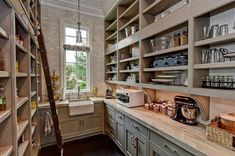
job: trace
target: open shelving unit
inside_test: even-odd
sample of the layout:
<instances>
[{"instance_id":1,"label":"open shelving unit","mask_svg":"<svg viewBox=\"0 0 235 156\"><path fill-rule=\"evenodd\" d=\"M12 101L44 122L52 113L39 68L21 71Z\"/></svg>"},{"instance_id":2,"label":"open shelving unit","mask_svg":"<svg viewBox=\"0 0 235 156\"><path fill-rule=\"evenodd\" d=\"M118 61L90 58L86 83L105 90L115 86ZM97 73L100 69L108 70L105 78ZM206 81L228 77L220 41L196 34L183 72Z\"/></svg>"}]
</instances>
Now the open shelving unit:
<instances>
[{"instance_id":1,"label":"open shelving unit","mask_svg":"<svg viewBox=\"0 0 235 156\"><path fill-rule=\"evenodd\" d=\"M40 17L38 13L39 4L39 0L30 0L8 1L2 0L4 1L0 1L0 50L1 48L0 54L4 61L4 70L0 72L0 83L4 89L3 94L6 99L6 110L0 112L0 131L1 135L0 140L0 156L37 156L40 148L39 132L39 128L36 123L38 122L38 110L37 106L41 79L40 74L42 73L39 71L41 67L38 52L38 46L37 39L34 35L34 31L26 17L30 17L30 21L37 25L39 22ZM36 102L32 109L32 101ZM32 147L37 146L36 149ZM23 4L23 7L20 5Z\"/></svg>"},{"instance_id":2,"label":"open shelving unit","mask_svg":"<svg viewBox=\"0 0 235 156\"><path fill-rule=\"evenodd\" d=\"M120 0L110 11L105 17L105 21L109 18L110 12L115 12L115 23L117 23L117 27L115 27L115 33L117 30L117 41L108 47L108 43L106 41L105 62L106 69L112 66L117 67L117 79L113 80L109 78L109 73L105 73L105 80L107 84L122 85L159 90L178 92L213 97L218 97L215 93L220 93L219 98L234 99L234 90L205 88L202 87L202 82L207 75L212 75L218 73L218 75L233 75L235 78L235 58L231 58L231 61L202 64L202 59L201 52L203 49L216 48L227 48L229 52L235 52L235 40L234 17L226 15L235 14L235 2L231 0L221 1L216 1L210 0L206 1L202 0L178 0L174 1L168 0ZM187 55L188 62L184 65L151 67L155 59L169 57L176 55L179 54ZM182 72L183 85L178 85L160 84L151 82L152 79L170 72L178 72L176 71ZM212 38L201 39L202 32L204 26L212 26L216 24L222 25L227 23L229 33L223 36L219 36ZM155 38L160 38L166 36L172 36L169 46L166 48L156 50L151 47L150 41ZM173 35L178 32L182 34L184 29L188 29L188 44L174 46ZM126 51L130 51L129 47L131 47L135 44L138 44L140 54L135 57L122 58L122 53ZM138 25L139 29L138 32L130 36L125 36L125 30L128 26ZM131 73L138 74L138 81L134 83L125 81L125 76ZM138 62L138 69L133 69L125 68L128 63L133 61ZM114 54L117 56L117 62L109 62L109 55Z\"/></svg>"}]
</instances>

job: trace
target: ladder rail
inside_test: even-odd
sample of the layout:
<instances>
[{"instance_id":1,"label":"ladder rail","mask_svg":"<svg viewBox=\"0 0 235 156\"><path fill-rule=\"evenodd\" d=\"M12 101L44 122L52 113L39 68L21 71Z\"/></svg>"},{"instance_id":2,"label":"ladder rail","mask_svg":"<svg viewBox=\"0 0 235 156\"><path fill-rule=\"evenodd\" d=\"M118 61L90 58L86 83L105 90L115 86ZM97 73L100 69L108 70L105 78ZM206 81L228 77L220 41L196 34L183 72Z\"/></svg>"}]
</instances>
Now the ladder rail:
<instances>
[{"instance_id":1,"label":"ladder rail","mask_svg":"<svg viewBox=\"0 0 235 156\"><path fill-rule=\"evenodd\" d=\"M57 114L55 101L52 87L52 83L50 71L47 55L47 53L44 39L42 31L42 29L40 29L39 32L40 32L38 38L39 48L42 64L43 69L46 83L47 90L49 102L50 104L50 108L52 115L53 122L54 126L54 130L57 142L58 151L59 153L57 154L63 156L63 139L61 133L61 131L59 123L58 114Z\"/></svg>"}]
</instances>

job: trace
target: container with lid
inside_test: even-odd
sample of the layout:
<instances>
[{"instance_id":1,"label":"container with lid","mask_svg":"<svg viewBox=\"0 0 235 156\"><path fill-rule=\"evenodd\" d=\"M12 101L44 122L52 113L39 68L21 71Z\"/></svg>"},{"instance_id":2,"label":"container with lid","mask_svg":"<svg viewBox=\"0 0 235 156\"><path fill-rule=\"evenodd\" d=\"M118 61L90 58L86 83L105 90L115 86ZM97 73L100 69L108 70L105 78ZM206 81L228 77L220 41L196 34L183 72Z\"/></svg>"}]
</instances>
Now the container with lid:
<instances>
[{"instance_id":1,"label":"container with lid","mask_svg":"<svg viewBox=\"0 0 235 156\"><path fill-rule=\"evenodd\" d=\"M223 113L221 114L220 115L220 126L221 128L229 131L235 134L235 113Z\"/></svg>"}]
</instances>

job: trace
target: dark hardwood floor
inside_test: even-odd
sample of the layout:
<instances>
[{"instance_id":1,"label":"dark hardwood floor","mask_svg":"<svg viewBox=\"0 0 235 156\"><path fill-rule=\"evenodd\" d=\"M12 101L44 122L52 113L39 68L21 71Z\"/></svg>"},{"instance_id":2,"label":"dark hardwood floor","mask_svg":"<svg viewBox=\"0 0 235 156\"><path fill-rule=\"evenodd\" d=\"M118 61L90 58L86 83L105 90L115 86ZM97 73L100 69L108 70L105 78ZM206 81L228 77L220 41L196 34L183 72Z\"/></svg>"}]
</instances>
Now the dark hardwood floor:
<instances>
[{"instance_id":1,"label":"dark hardwood floor","mask_svg":"<svg viewBox=\"0 0 235 156\"><path fill-rule=\"evenodd\" d=\"M79 140L70 142L64 144L64 156L124 156L124 155L118 148L111 139L104 135L98 135L96 136L95 136ZM56 152L57 151L57 147L55 146L49 146L51 147L42 148L40 152L40 156L58 156Z\"/></svg>"}]
</instances>

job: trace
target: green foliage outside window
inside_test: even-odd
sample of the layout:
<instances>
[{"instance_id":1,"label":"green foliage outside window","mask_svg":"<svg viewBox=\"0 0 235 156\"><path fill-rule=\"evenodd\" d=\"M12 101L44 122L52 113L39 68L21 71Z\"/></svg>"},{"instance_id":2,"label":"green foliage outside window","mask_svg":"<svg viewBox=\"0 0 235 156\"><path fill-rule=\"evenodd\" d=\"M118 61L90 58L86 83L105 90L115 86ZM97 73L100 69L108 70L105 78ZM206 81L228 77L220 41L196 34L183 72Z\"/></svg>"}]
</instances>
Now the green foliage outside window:
<instances>
[{"instance_id":1,"label":"green foliage outside window","mask_svg":"<svg viewBox=\"0 0 235 156\"><path fill-rule=\"evenodd\" d=\"M86 75L87 73L87 54L84 52L76 52L75 55L76 62L74 63L66 63L66 84L67 90L76 90L80 85L80 89L87 89Z\"/></svg>"}]
</instances>

